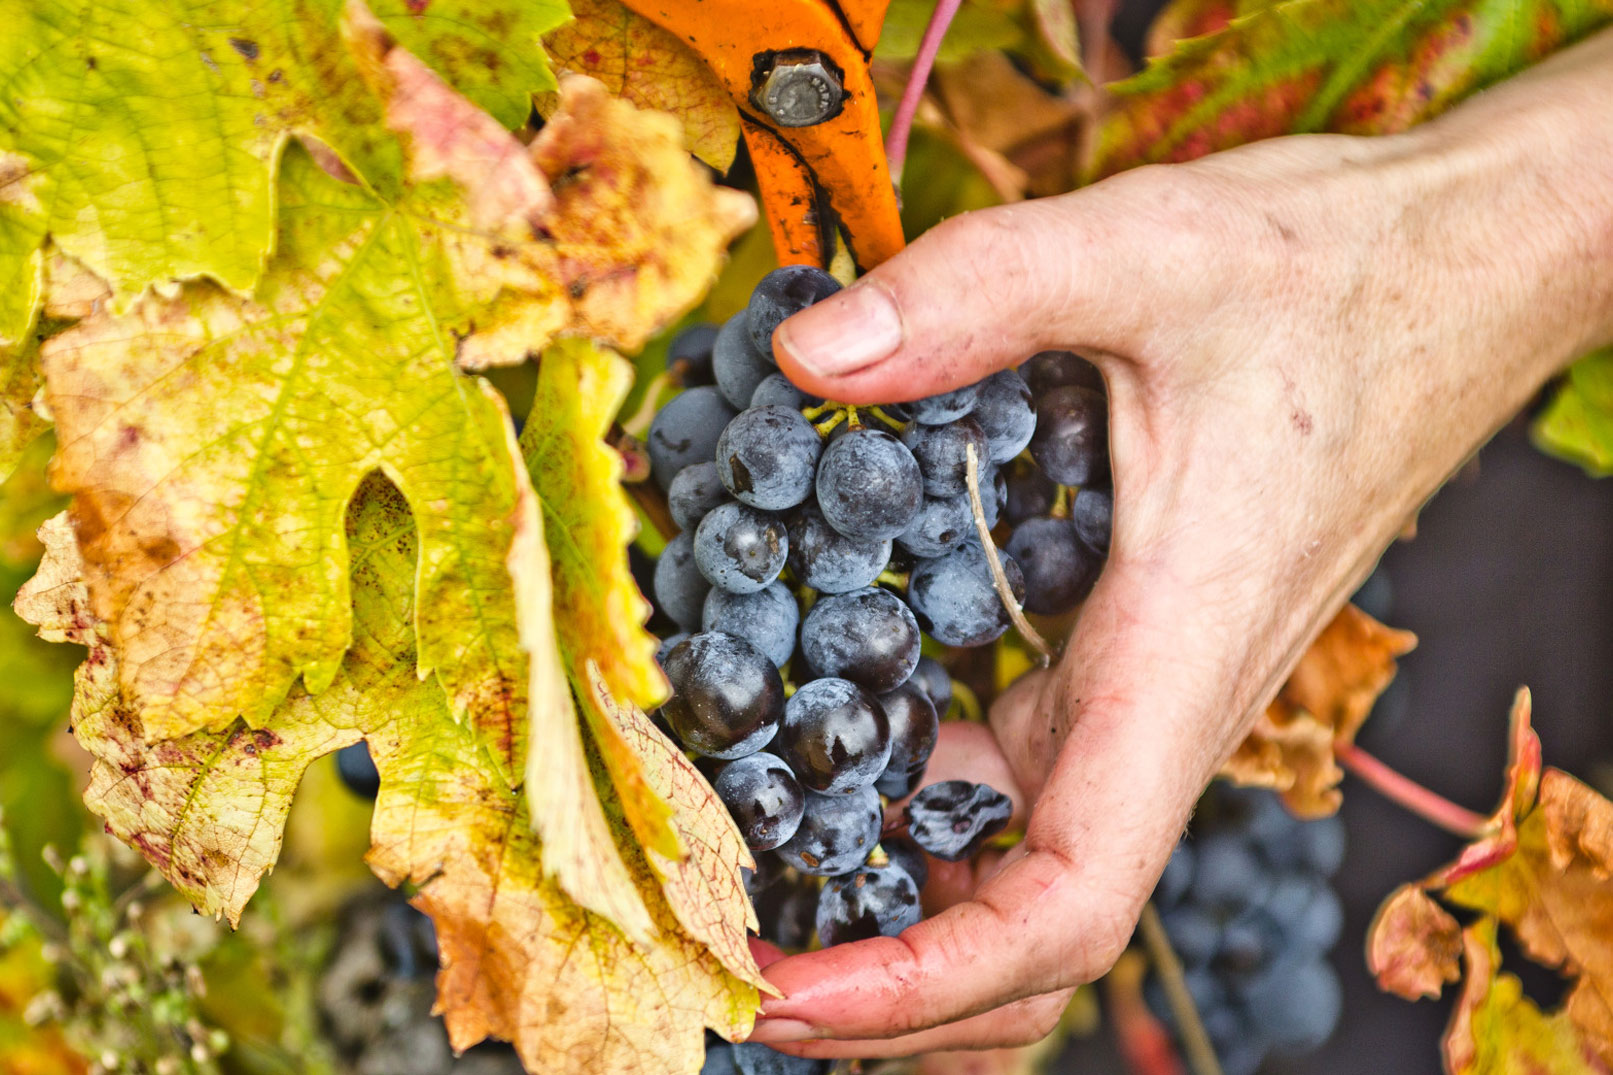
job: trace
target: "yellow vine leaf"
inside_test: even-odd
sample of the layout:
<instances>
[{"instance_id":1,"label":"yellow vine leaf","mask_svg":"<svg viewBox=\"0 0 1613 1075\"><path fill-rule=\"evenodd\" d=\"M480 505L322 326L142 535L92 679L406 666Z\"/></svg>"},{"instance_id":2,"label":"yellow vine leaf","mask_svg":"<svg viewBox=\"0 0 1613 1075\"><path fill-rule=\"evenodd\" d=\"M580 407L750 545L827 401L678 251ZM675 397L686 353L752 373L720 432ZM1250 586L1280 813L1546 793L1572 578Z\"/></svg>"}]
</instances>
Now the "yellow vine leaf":
<instances>
[{"instance_id":1,"label":"yellow vine leaf","mask_svg":"<svg viewBox=\"0 0 1613 1075\"><path fill-rule=\"evenodd\" d=\"M516 502L502 415L453 365L458 358L516 361L566 324L636 340L677 314L706 284L731 233L752 212L744 195L715 189L680 150L672 121L610 99L596 82L568 78L561 112L529 150L405 53L356 2L349 10L349 40L406 148L411 182L393 201L325 174L295 145L283 159L277 252L250 299L203 281L184 285L172 299L146 294L124 316L102 307L42 348L47 397L63 435L54 480L70 493L92 596L119 656L123 690L152 738L225 727L239 714L255 725L301 675L315 694L330 681L351 636L340 530L343 508L363 474L382 467L409 498L421 530L419 645L422 669L436 673L458 712L468 713L513 779L522 764L527 678L505 566ZM584 172L551 196L554 178ZM652 214L655 224L635 231L636 213Z\"/></svg>"},{"instance_id":2,"label":"yellow vine leaf","mask_svg":"<svg viewBox=\"0 0 1613 1075\"><path fill-rule=\"evenodd\" d=\"M661 891L662 882L619 820L611 818L600 853L617 854L650 923L639 940L576 903L545 873L546 851L528 822L526 793L510 789L484 744L451 716L441 692L415 675L413 663L413 575L419 551L409 503L378 474L364 481L347 516L347 542L352 551L355 642L330 688L317 697L298 690L263 724L148 744L135 716L117 700L113 656L76 571L80 566L71 528L59 517L43 529L48 555L17 605L47 638L89 645L74 714L74 734L96 758L88 802L114 835L140 850L199 910L236 920L262 876L274 864L291 795L307 766L321 754L365 738L382 776L367 859L383 881L419 885L414 902L433 918L440 944L439 1005L457 1049L491 1035L514 1040L528 1070L552 1075L695 1075L702 1063L705 1026L733 1038L747 1033L757 1000L754 963L739 963L742 977L725 969L723 957L682 925ZM680 830L707 833L713 849L737 861L738 831L719 814L720 826L676 798ZM707 908L743 938L743 889ZM692 854L689 861L711 870L708 860ZM710 795L695 775L692 790Z\"/></svg>"},{"instance_id":3,"label":"yellow vine leaf","mask_svg":"<svg viewBox=\"0 0 1613 1075\"><path fill-rule=\"evenodd\" d=\"M721 83L700 58L673 35L615 0L573 0L570 6L576 18L547 35L544 42L555 68L596 77L613 93L643 107L669 112L679 119L689 151L722 173L733 164L740 132L739 112ZM547 118L558 102L551 94L539 98L539 107Z\"/></svg>"},{"instance_id":4,"label":"yellow vine leaf","mask_svg":"<svg viewBox=\"0 0 1613 1075\"><path fill-rule=\"evenodd\" d=\"M1269 787L1279 791L1290 810L1300 817L1322 817L1336 812L1343 798L1337 788L1344 774L1334 759L1334 742L1352 742L1380 694L1394 678L1397 658L1412 649L1417 641L1411 633L1388 628L1352 605L1346 605L1311 645L1275 699L1222 769L1222 775L1242 785Z\"/></svg>"},{"instance_id":5,"label":"yellow vine leaf","mask_svg":"<svg viewBox=\"0 0 1613 1075\"><path fill-rule=\"evenodd\" d=\"M1461 932L1467 970L1464 987L1443 1042L1446 1070L1451 1075L1508 1075L1525 1072L1538 1072L1553 1075L1603 1075L1608 1069L1588 1045L1567 1013L1544 1014L1524 993L1518 977L1500 972L1501 959L1495 919L1486 917Z\"/></svg>"},{"instance_id":6,"label":"yellow vine leaf","mask_svg":"<svg viewBox=\"0 0 1613 1075\"><path fill-rule=\"evenodd\" d=\"M110 283L121 308L150 286L204 275L243 294L255 285L273 245L275 165L290 134L310 135L331 144L373 189L392 196L402 187L402 157L377 126L380 110L341 43L342 0L103 0L89 5L62 0L0 0L0 66L8 88L0 102L0 160L26 162L34 211L24 218L0 208L0 337L27 322L37 296L18 284L37 279L38 253L47 236ZM511 128L525 122L531 94L555 86L539 39L569 14L563 0L524 0L519 4L479 4L471 0L374 0L375 15L442 75Z\"/></svg>"},{"instance_id":7,"label":"yellow vine leaf","mask_svg":"<svg viewBox=\"0 0 1613 1075\"><path fill-rule=\"evenodd\" d=\"M659 878L666 900L684 931L707 947L733 976L774 994L776 990L762 977L750 953L746 930L757 930L755 911L744 889L742 869L754 869L754 859L722 803L683 752L636 707L617 705L596 666L589 662L589 695L601 714L614 726L628 750L642 763L650 789L668 803L684 854L666 855L640 836L648 862Z\"/></svg>"},{"instance_id":8,"label":"yellow vine leaf","mask_svg":"<svg viewBox=\"0 0 1613 1075\"><path fill-rule=\"evenodd\" d=\"M664 699L668 686L654 659L656 640L643 627L650 611L629 569L624 551L637 532L637 518L621 486L623 460L603 441L632 380L632 368L623 358L587 341L566 338L543 352L532 405L520 442L539 502L554 564L555 618L561 652L600 754L618 792L625 817L643 844L670 858L681 854L677 837L668 824L669 807L647 784L643 764L595 701L588 666L595 666L608 695L628 705L648 707ZM545 786L551 761L536 750L529 756L527 780L534 786Z\"/></svg>"}]
</instances>

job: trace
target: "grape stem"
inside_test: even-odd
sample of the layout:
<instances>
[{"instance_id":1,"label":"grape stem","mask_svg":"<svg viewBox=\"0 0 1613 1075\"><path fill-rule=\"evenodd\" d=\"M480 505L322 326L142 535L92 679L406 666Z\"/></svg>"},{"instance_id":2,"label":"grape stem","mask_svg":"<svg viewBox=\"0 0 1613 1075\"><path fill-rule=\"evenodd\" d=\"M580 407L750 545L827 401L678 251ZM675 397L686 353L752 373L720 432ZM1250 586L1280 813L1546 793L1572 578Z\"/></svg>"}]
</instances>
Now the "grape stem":
<instances>
[{"instance_id":1,"label":"grape stem","mask_svg":"<svg viewBox=\"0 0 1613 1075\"><path fill-rule=\"evenodd\" d=\"M1172 948L1156 907L1150 902L1144 906L1139 922L1139 928L1153 964L1158 973L1179 1032L1182 1045L1193 1075L1222 1075L1222 1070L1185 980L1181 962Z\"/></svg>"},{"instance_id":2,"label":"grape stem","mask_svg":"<svg viewBox=\"0 0 1613 1075\"><path fill-rule=\"evenodd\" d=\"M969 443L966 447L966 470L971 509L979 539L984 550L986 562L991 573L996 591L1015 628L1028 645L1038 653L1043 668L1050 663L1053 655L1051 648L1026 618L1012 592L985 519L979 483L979 463L975 446Z\"/></svg>"},{"instance_id":3,"label":"grape stem","mask_svg":"<svg viewBox=\"0 0 1613 1075\"><path fill-rule=\"evenodd\" d=\"M1353 743L1340 741L1334 743L1334 756L1342 767L1386 798L1426 821L1464 839L1472 840L1481 837L1489 822L1481 815L1458 805L1411 779Z\"/></svg>"},{"instance_id":4,"label":"grape stem","mask_svg":"<svg viewBox=\"0 0 1613 1075\"><path fill-rule=\"evenodd\" d=\"M886 142L886 152L893 183L900 185L911 128L935 60L948 27L962 5L960 0L938 0L923 35L901 98L896 108Z\"/></svg>"}]
</instances>

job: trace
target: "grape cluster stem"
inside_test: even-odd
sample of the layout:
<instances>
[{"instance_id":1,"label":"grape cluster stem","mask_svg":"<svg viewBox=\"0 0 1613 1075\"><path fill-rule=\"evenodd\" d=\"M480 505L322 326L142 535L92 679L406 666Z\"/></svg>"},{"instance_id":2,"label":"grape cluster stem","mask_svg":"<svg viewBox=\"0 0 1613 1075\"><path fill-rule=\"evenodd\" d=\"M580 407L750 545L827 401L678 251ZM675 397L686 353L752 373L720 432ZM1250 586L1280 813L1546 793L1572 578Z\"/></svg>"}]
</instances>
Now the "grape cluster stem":
<instances>
[{"instance_id":1,"label":"grape cluster stem","mask_svg":"<svg viewBox=\"0 0 1613 1075\"><path fill-rule=\"evenodd\" d=\"M1179 1029L1181 1041L1189 1066L1194 1075L1222 1075L1222 1070L1185 980L1182 965L1171 945L1156 907L1150 902L1144 906L1139 922L1139 929L1152 962L1157 972Z\"/></svg>"},{"instance_id":2,"label":"grape cluster stem","mask_svg":"<svg viewBox=\"0 0 1613 1075\"><path fill-rule=\"evenodd\" d=\"M967 482L972 514L980 542L986 554L985 559L992 576L995 588L1012 624L1024 640L1038 654L1040 666L1045 667L1051 663L1053 652L1048 643L1030 623L1015 599L1000 562L996 547L985 518L983 503L979 487L979 462L973 444L967 446L965 451Z\"/></svg>"}]
</instances>

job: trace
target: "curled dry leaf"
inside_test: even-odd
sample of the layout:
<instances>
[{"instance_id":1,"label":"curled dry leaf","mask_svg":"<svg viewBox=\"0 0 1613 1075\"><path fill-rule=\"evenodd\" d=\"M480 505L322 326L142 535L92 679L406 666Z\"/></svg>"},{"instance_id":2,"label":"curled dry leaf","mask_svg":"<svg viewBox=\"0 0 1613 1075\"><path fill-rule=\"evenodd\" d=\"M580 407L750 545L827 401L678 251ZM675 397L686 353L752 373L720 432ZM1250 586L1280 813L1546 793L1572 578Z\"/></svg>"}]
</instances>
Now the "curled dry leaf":
<instances>
[{"instance_id":1,"label":"curled dry leaf","mask_svg":"<svg viewBox=\"0 0 1613 1075\"><path fill-rule=\"evenodd\" d=\"M1292 811L1302 817L1330 816L1343 800L1337 786L1344 775L1334 759L1334 742L1352 742L1375 702L1396 673L1395 659L1414 648L1415 635L1386 627L1352 605L1346 605L1306 652L1277 696L1221 771L1223 775L1240 784L1275 788Z\"/></svg>"},{"instance_id":2,"label":"curled dry leaf","mask_svg":"<svg viewBox=\"0 0 1613 1075\"><path fill-rule=\"evenodd\" d=\"M1445 984L1459 980L1462 945L1461 927L1455 919L1416 884L1402 885L1383 903L1368 930L1367 963L1380 988L1410 1000L1439 996Z\"/></svg>"},{"instance_id":3,"label":"curled dry leaf","mask_svg":"<svg viewBox=\"0 0 1613 1075\"><path fill-rule=\"evenodd\" d=\"M596 78L612 92L641 107L668 112L679 119L689 151L722 173L733 164L740 133L739 111L721 83L700 58L673 35L615 0L570 0L574 19L545 37L544 42L555 68ZM547 118L558 105L558 97L546 94L539 99L539 108Z\"/></svg>"},{"instance_id":4,"label":"curled dry leaf","mask_svg":"<svg viewBox=\"0 0 1613 1075\"><path fill-rule=\"evenodd\" d=\"M747 1032L756 1003L756 966L716 952L686 930L624 826L612 819L596 854L617 854L649 922L638 941L574 902L544 873L545 850L531 830L524 793L511 790L473 731L453 719L440 689L417 676L413 660L414 571L419 551L410 506L386 480L372 475L359 490L348 516L355 642L329 688L317 697L296 690L259 728L235 727L151 744L116 692L115 658L89 603L71 529L60 516L44 529L47 558L17 603L45 637L89 645L74 711L75 734L96 759L88 801L113 834L140 850L200 910L235 920L277 854L290 797L308 765L322 754L365 738L381 774L368 862L385 881L419 885L415 902L433 918L441 948L439 1002L456 1048L466 1048L488 1034L513 1040L529 1070L569 1075L607 1071L638 1075L693 1075L701 1065L704 1027L735 1037ZM737 861L738 834L730 820L665 786L686 845L711 851L685 861L714 872L713 853ZM703 909L711 934L744 935L747 903L737 881L726 895L711 885Z\"/></svg>"}]
</instances>

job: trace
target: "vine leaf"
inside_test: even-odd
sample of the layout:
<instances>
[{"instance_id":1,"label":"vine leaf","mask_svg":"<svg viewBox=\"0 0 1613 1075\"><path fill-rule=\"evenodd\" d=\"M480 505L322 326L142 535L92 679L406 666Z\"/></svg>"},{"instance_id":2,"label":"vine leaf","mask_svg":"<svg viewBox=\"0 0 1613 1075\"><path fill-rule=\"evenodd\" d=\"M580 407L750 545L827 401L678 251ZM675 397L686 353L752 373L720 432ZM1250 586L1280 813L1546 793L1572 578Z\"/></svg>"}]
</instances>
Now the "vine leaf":
<instances>
[{"instance_id":1,"label":"vine leaf","mask_svg":"<svg viewBox=\"0 0 1613 1075\"><path fill-rule=\"evenodd\" d=\"M236 292L247 293L259 279L272 246L276 162L292 132L328 141L375 189L395 195L404 169L395 145L377 137L379 110L340 41L343 0L188 0L177 5L120 0L84 5L62 0L5 0L0 6L8 30L0 42L0 70L8 73L7 92L0 101L0 150L28 164L37 210L24 217L0 211L0 336L13 335L33 311L22 283L37 278L37 256L46 235L112 285L120 310L150 285L205 276ZM530 93L554 87L538 38L568 14L561 0L494 6L463 0L377 0L376 9L384 23L510 127L525 121Z\"/></svg>"},{"instance_id":2,"label":"vine leaf","mask_svg":"<svg viewBox=\"0 0 1613 1075\"><path fill-rule=\"evenodd\" d=\"M675 36L615 0L575 0L570 4L576 19L546 36L544 43L556 68L588 75L601 81L612 93L645 108L668 112L679 118L688 150L720 172L727 172L735 157L740 131L739 110L704 61ZM559 102L552 95L539 99L539 106L547 118Z\"/></svg>"},{"instance_id":3,"label":"vine leaf","mask_svg":"<svg viewBox=\"0 0 1613 1075\"><path fill-rule=\"evenodd\" d=\"M1512 712L1511 755L1502 800L1481 834L1454 861L1418 883L1412 891L1440 895L1445 901L1483 915L1464 935L1467 985L1446 1042L1450 1072L1524 1070L1486 1057L1505 1056L1508 1049L1560 1048L1577 1059L1573 1067L1546 1066L1538 1070L1605 1071L1613 1069L1613 951L1606 942L1613 933L1613 804L1564 772L1542 766L1541 743L1532 729L1530 695L1520 690ZM1449 946L1453 922L1401 888L1378 913L1368 940L1369 953L1405 952L1412 943L1437 951ZM1494 923L1507 924L1526 956L1569 977L1573 983L1560 1013L1547 1017L1520 1002L1515 980L1495 976ZM1411 982L1390 972L1388 986L1407 996L1419 985L1424 995L1437 995L1441 982L1429 973ZM1393 969L1386 963L1374 963L1375 972Z\"/></svg>"},{"instance_id":4,"label":"vine leaf","mask_svg":"<svg viewBox=\"0 0 1613 1075\"><path fill-rule=\"evenodd\" d=\"M614 725L628 749L642 761L650 788L674 807L681 842L688 852L679 856L665 855L641 838L650 865L660 879L669 906L686 933L706 945L727 970L736 977L776 995L776 990L761 976L750 953L746 931L758 928L754 909L744 889L742 869L754 869L754 859L721 802L682 751L636 707L617 705L595 666L590 663L590 697L602 715Z\"/></svg>"},{"instance_id":5,"label":"vine leaf","mask_svg":"<svg viewBox=\"0 0 1613 1075\"><path fill-rule=\"evenodd\" d=\"M1396 671L1396 658L1411 650L1417 642L1413 634L1388 628L1354 606L1346 605L1306 652L1275 699L1221 771L1223 775L1240 784L1278 789L1290 810L1300 817L1320 817L1335 813L1343 799L1337 787L1344 774L1334 759L1334 743L1352 741Z\"/></svg>"},{"instance_id":6,"label":"vine leaf","mask_svg":"<svg viewBox=\"0 0 1613 1075\"><path fill-rule=\"evenodd\" d=\"M635 343L698 296L732 232L752 211L745 195L715 189L678 146L674 121L613 100L592 80L568 78L559 113L531 148L522 147L400 48L356 3L349 11L348 37L394 128L405 136L411 181L393 202L325 174L296 146L284 155L277 254L250 299L203 281L184 285L175 298L144 295L125 316L102 308L43 347L46 393L63 436L54 479L69 492L95 606L119 654L123 689L151 738L226 727L240 714L256 725L301 674L315 694L333 677L351 633L340 530L344 506L363 474L381 466L409 497L421 529L419 659L484 735L512 779L522 765L527 677L505 565L517 495L501 411L453 368L470 351L487 361L517 361L565 324ZM476 147L489 166L472 178L446 152ZM559 197L545 192L554 176L575 174ZM634 231L639 211L670 224Z\"/></svg>"},{"instance_id":7,"label":"vine leaf","mask_svg":"<svg viewBox=\"0 0 1613 1075\"><path fill-rule=\"evenodd\" d=\"M1368 930L1367 963L1380 988L1407 999L1438 998L1445 984L1461 978L1462 935L1460 923L1416 884L1402 885L1383 903Z\"/></svg>"},{"instance_id":8,"label":"vine leaf","mask_svg":"<svg viewBox=\"0 0 1613 1075\"><path fill-rule=\"evenodd\" d=\"M1497 1072L1549 1072L1553 1075L1604 1075L1608 1071L1565 1011L1546 1016L1524 993L1519 978L1499 971L1501 958L1495 920L1485 917L1461 933L1467 968L1465 984L1443 1043L1446 1069L1452 1075L1486 1075Z\"/></svg>"},{"instance_id":9,"label":"vine leaf","mask_svg":"<svg viewBox=\"0 0 1613 1075\"><path fill-rule=\"evenodd\" d=\"M1113 107L1102 124L1089 174L1096 178L1142 163L1184 160L1270 136L1296 132L1386 133L1405 129L1447 109L1463 97L1510 76L1546 54L1613 19L1613 4L1598 0L1293 0L1259 7L1233 20L1223 32L1186 41L1133 78L1112 86Z\"/></svg>"},{"instance_id":10,"label":"vine leaf","mask_svg":"<svg viewBox=\"0 0 1613 1075\"><path fill-rule=\"evenodd\" d=\"M650 706L664 699L668 686L653 656L658 642L643 628L650 610L629 570L625 550L637 532L637 518L621 486L623 460L603 441L630 385L633 369L623 358L588 341L565 338L543 351L531 410L522 432L521 447L542 512L542 525L553 560L554 623L569 680L580 701L597 750L615 786L625 818L643 845L670 859L682 855L680 841L668 822L670 811L661 794L649 786L645 763L623 739L619 728L597 701L596 677L606 695L632 706ZM550 758L536 749L529 756L527 779L532 787L547 787Z\"/></svg>"},{"instance_id":11,"label":"vine leaf","mask_svg":"<svg viewBox=\"0 0 1613 1075\"><path fill-rule=\"evenodd\" d=\"M1583 358L1570 368L1563 383L1536 423L1534 430L1535 441L1545 450L1576 463L1595 476L1613 475L1613 349L1604 349Z\"/></svg>"},{"instance_id":12,"label":"vine leaf","mask_svg":"<svg viewBox=\"0 0 1613 1075\"><path fill-rule=\"evenodd\" d=\"M661 882L618 820L607 827L650 923L639 941L574 902L545 873L546 850L531 830L525 793L511 790L484 744L452 717L441 692L415 674L412 657L413 577L419 551L410 506L391 484L374 474L362 484L347 515L356 639L331 687L316 697L297 689L261 727L197 732L179 739L151 744L116 691L115 659L80 578L74 534L62 516L45 526L46 560L18 600L18 611L40 626L43 637L89 645L74 711L74 735L97 758L87 801L113 834L139 849L200 910L238 920L244 905L277 856L290 797L307 766L321 754L365 738L381 775L368 862L383 880L420 886L414 902L433 918L442 952L438 1000L456 1049L467 1048L488 1035L513 1039L529 1070L574 1075L597 1071L691 1075L701 1067L704 1026L734 1038L748 1031L758 992L682 926L660 891ZM730 820L685 812L679 799L678 825L686 832L709 831L715 848L740 840ZM742 891L707 908L743 937ZM760 977L753 963L739 965L747 980Z\"/></svg>"}]
</instances>

